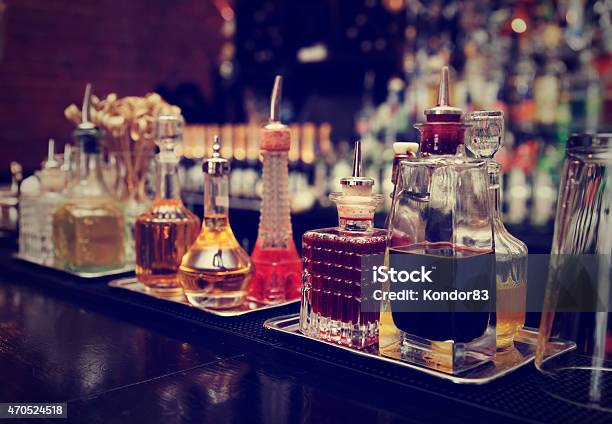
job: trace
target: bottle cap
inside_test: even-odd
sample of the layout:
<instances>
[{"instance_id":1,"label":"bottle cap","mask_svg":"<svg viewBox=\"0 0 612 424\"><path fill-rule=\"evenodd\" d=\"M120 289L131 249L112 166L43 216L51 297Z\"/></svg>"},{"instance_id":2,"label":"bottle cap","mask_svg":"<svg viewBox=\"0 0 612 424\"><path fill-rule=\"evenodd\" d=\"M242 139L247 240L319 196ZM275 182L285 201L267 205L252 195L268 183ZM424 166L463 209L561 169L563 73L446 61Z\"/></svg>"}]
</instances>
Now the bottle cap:
<instances>
[{"instance_id":1,"label":"bottle cap","mask_svg":"<svg viewBox=\"0 0 612 424\"><path fill-rule=\"evenodd\" d=\"M220 153L221 150L220 139L218 135L214 136L213 151L212 157L205 158L203 162L203 172L209 175L216 176L221 176L225 175L229 173L230 167L228 160L222 157Z\"/></svg>"},{"instance_id":2,"label":"bottle cap","mask_svg":"<svg viewBox=\"0 0 612 424\"><path fill-rule=\"evenodd\" d=\"M89 121L89 114L92 85L89 82L86 86L82 107L82 122L78 126L73 133L74 138L81 144L83 152L88 153L94 153L98 152L98 140L101 135L101 130Z\"/></svg>"},{"instance_id":3,"label":"bottle cap","mask_svg":"<svg viewBox=\"0 0 612 424\"><path fill-rule=\"evenodd\" d=\"M465 113L462 118L462 122L468 126L465 147L472 153L475 158L488 159L492 159L497 151L502 147L504 136L504 115L502 111L496 110L486 111L481 110Z\"/></svg>"},{"instance_id":4,"label":"bottle cap","mask_svg":"<svg viewBox=\"0 0 612 424\"><path fill-rule=\"evenodd\" d=\"M175 162L179 160L175 150L178 147L182 144L182 139L184 124L184 120L181 115L165 114L157 115L155 122L155 142L159 149L159 155L158 157L161 162Z\"/></svg>"},{"instance_id":5,"label":"bottle cap","mask_svg":"<svg viewBox=\"0 0 612 424\"><path fill-rule=\"evenodd\" d=\"M456 107L450 106L449 83L449 70L448 66L444 66L441 70L440 80L438 92L438 98L437 105L424 111L428 121L439 122L450 121L452 122L459 121L462 110ZM437 115L450 115L443 119L435 116Z\"/></svg>"},{"instance_id":6,"label":"bottle cap","mask_svg":"<svg viewBox=\"0 0 612 424\"><path fill-rule=\"evenodd\" d=\"M39 171L38 175L41 185L45 190L59 192L64 188L65 182L65 175L63 171L59 168L44 168Z\"/></svg>"},{"instance_id":7,"label":"bottle cap","mask_svg":"<svg viewBox=\"0 0 612 424\"><path fill-rule=\"evenodd\" d=\"M355 143L352 170L352 176L343 178L340 181L342 188L344 194L351 195L358 195L369 196L372 192L372 188L374 184L374 180L371 178L362 176L362 164L361 145L361 141L356 141Z\"/></svg>"}]
</instances>

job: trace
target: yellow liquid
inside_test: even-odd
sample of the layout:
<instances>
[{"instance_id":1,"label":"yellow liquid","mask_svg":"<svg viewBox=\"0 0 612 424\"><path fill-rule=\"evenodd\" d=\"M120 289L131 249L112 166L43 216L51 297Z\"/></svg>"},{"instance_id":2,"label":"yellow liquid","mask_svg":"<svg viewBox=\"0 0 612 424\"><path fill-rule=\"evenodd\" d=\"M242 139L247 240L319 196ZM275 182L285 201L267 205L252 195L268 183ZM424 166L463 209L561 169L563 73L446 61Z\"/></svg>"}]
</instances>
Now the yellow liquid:
<instances>
[{"instance_id":1,"label":"yellow liquid","mask_svg":"<svg viewBox=\"0 0 612 424\"><path fill-rule=\"evenodd\" d=\"M252 265L248 255L237 242L227 222L227 217L205 217L205 222L197 239L182 260L179 270L179 281L188 300L195 306L217 309L225 309L239 306L243 303L246 296L248 283L251 275Z\"/></svg>"},{"instance_id":2,"label":"yellow liquid","mask_svg":"<svg viewBox=\"0 0 612 424\"><path fill-rule=\"evenodd\" d=\"M96 272L119 268L124 265L124 228L122 211L112 203L112 199L104 199L104 201L92 202L67 203L58 209L53 215L53 237L56 254L55 261L57 265L76 271L87 272Z\"/></svg>"},{"instance_id":3,"label":"yellow liquid","mask_svg":"<svg viewBox=\"0 0 612 424\"><path fill-rule=\"evenodd\" d=\"M512 348L515 335L521 330L525 323L526 291L526 282L521 282L517 283L511 280L504 282L497 280L496 306L497 312L496 337L497 350L503 350Z\"/></svg>"}]
</instances>

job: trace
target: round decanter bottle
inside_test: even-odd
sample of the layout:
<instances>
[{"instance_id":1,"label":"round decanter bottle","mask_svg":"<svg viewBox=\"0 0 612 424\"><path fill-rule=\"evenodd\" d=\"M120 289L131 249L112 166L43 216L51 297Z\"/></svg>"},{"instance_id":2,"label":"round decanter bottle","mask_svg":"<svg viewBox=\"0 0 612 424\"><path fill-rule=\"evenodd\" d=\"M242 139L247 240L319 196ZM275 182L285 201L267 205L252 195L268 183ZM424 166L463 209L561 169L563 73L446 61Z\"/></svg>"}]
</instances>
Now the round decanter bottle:
<instances>
[{"instance_id":1,"label":"round decanter bottle","mask_svg":"<svg viewBox=\"0 0 612 424\"><path fill-rule=\"evenodd\" d=\"M134 228L136 251L136 273L138 281L157 294L167 296L182 295L182 289L179 283L177 273L182 258L197 236L200 224L199 218L185 207L180 198L180 190L178 178L178 158L174 151L182 143L183 121L182 116L168 115L161 115L156 118L155 132L156 143L159 148L156 196L150 209L137 217Z\"/></svg>"}]
</instances>

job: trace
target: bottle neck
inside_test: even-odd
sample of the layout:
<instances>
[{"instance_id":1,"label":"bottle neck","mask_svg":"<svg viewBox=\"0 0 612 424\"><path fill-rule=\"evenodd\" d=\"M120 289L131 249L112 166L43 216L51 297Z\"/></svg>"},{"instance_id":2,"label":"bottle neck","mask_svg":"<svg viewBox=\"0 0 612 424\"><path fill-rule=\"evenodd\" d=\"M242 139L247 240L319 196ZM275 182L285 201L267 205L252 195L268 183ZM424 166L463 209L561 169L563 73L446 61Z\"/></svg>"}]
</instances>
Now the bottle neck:
<instances>
[{"instance_id":1,"label":"bottle neck","mask_svg":"<svg viewBox=\"0 0 612 424\"><path fill-rule=\"evenodd\" d=\"M489 192L491 205L493 213L493 218L495 222L501 221L501 201L500 178L500 166L496 162L492 161L488 165L489 187Z\"/></svg>"},{"instance_id":2,"label":"bottle neck","mask_svg":"<svg viewBox=\"0 0 612 424\"><path fill-rule=\"evenodd\" d=\"M372 230L374 227L374 217L372 216L368 218L357 218L345 217L339 216L339 228L343 231L358 231L360 232Z\"/></svg>"},{"instance_id":3,"label":"bottle neck","mask_svg":"<svg viewBox=\"0 0 612 424\"><path fill-rule=\"evenodd\" d=\"M178 165L176 162L158 161L158 172L156 192L156 199L180 199L180 185L178 177Z\"/></svg>"},{"instance_id":4,"label":"bottle neck","mask_svg":"<svg viewBox=\"0 0 612 424\"><path fill-rule=\"evenodd\" d=\"M349 196L340 192L335 192L330 194L330 199L336 203L339 220L339 229L343 231L368 231L374 229L374 216L376 208L383 200L383 195L357 196Z\"/></svg>"},{"instance_id":5,"label":"bottle neck","mask_svg":"<svg viewBox=\"0 0 612 424\"><path fill-rule=\"evenodd\" d=\"M292 232L290 212L290 203L288 189L288 153L284 151L265 151L262 153L263 161L263 193L261 207L261 212L258 233L258 243L264 247L280 247L287 246L292 240Z\"/></svg>"},{"instance_id":6,"label":"bottle neck","mask_svg":"<svg viewBox=\"0 0 612 424\"><path fill-rule=\"evenodd\" d=\"M228 179L227 175L215 176L204 172L204 220L203 225L206 227L218 228L226 226L228 223L229 197L228 192Z\"/></svg>"},{"instance_id":7,"label":"bottle neck","mask_svg":"<svg viewBox=\"0 0 612 424\"><path fill-rule=\"evenodd\" d=\"M103 179L101 165L101 158L99 152L86 152L81 149L80 157L79 162L79 175L78 177L79 181L90 181L94 180L103 183Z\"/></svg>"}]
</instances>

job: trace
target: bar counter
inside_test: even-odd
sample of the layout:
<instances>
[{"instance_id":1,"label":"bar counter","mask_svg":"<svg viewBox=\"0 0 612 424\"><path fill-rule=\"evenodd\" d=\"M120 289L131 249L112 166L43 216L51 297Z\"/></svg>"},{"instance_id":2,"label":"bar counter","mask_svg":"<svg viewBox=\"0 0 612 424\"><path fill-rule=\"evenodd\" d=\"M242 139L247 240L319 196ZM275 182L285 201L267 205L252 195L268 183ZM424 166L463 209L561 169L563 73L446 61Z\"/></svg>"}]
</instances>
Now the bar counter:
<instances>
[{"instance_id":1,"label":"bar counter","mask_svg":"<svg viewBox=\"0 0 612 424\"><path fill-rule=\"evenodd\" d=\"M112 422L150 422L162 419L172 422L255 422L259 423L392 422L430 423L435 422L609 422L609 415L574 406L547 395L540 376L531 364L501 379L482 386L464 386L442 381L420 373L390 365L377 365L343 352L335 352L308 342L298 343L278 338L261 328L264 320L279 313L222 321L218 318L196 319L108 287L105 281L87 282L13 261L7 248L0 253L0 386L0 401L5 402L67 402L68 419L73 422L103 423ZM297 305L292 305L286 313L297 312Z\"/></svg>"}]
</instances>

